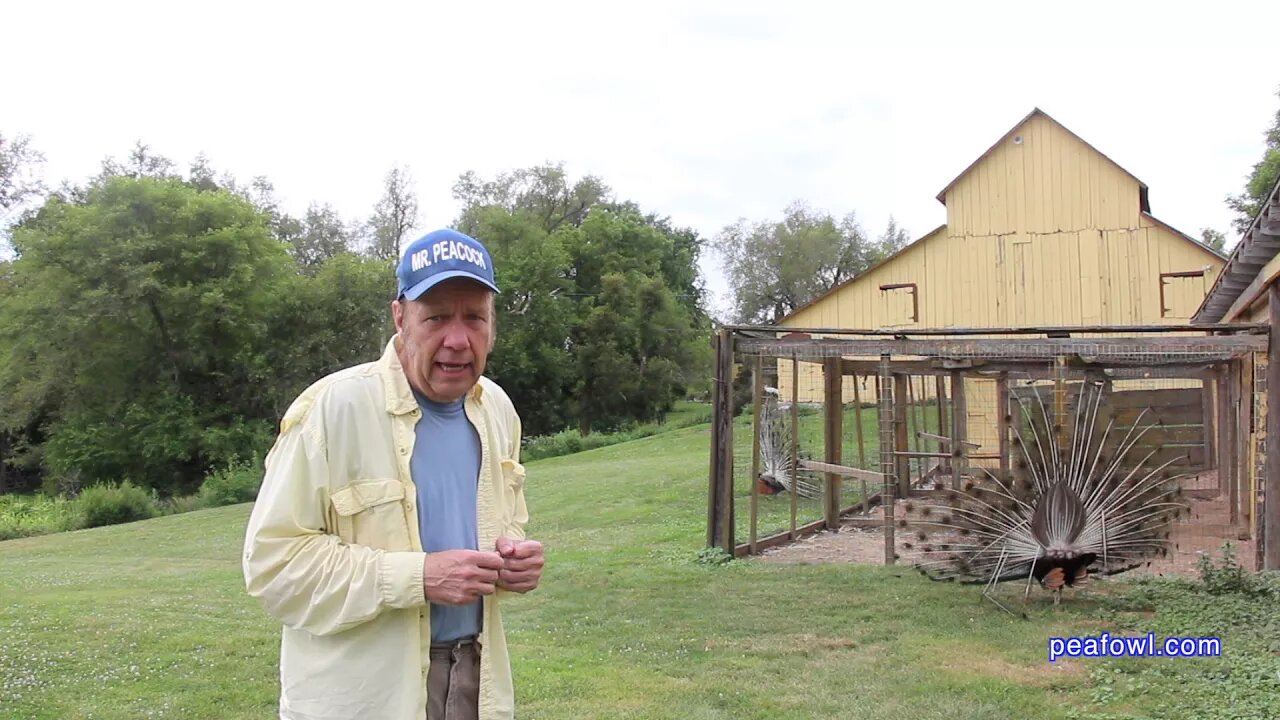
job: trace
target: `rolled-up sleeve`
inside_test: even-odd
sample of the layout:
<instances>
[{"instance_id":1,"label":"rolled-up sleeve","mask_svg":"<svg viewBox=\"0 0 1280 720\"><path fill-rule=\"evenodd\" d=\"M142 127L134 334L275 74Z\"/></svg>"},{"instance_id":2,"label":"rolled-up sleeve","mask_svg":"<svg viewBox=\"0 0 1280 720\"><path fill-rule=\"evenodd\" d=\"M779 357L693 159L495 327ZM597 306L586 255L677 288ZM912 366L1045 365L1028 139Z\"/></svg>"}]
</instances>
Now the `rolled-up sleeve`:
<instances>
[{"instance_id":1,"label":"rolled-up sleeve","mask_svg":"<svg viewBox=\"0 0 1280 720\"><path fill-rule=\"evenodd\" d=\"M321 428L313 416L282 431L266 460L264 479L246 529L242 567L248 593L261 601L267 613L287 626L319 635L333 634L371 620L386 609L426 606L423 583L423 552L392 552L344 542L326 528L329 471Z\"/></svg>"}]
</instances>

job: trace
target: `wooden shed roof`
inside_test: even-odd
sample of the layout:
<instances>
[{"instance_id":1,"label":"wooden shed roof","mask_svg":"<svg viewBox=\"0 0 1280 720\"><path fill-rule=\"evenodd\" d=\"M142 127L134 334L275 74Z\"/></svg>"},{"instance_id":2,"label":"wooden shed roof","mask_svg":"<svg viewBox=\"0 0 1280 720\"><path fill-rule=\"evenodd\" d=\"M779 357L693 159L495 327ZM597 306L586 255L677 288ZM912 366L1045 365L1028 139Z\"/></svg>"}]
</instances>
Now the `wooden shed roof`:
<instances>
[{"instance_id":1,"label":"wooden shed roof","mask_svg":"<svg viewBox=\"0 0 1280 720\"><path fill-rule=\"evenodd\" d=\"M1196 323L1218 323L1249 307L1276 280L1280 273L1269 277L1262 277L1259 272L1280 253L1280 180L1272 189L1247 230L1233 249L1224 267L1204 301L1191 320Z\"/></svg>"}]
</instances>

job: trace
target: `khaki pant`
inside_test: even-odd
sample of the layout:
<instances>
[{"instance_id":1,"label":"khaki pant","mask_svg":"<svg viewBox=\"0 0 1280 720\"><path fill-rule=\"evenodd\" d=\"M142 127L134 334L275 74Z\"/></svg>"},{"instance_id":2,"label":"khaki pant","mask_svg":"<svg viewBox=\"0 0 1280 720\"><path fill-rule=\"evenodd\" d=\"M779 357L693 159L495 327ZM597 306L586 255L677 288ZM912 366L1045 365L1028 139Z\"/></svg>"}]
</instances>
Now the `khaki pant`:
<instances>
[{"instance_id":1,"label":"khaki pant","mask_svg":"<svg viewBox=\"0 0 1280 720\"><path fill-rule=\"evenodd\" d=\"M478 705L480 649L472 640L432 646L430 652L430 665L427 682L428 700L428 720L478 720Z\"/></svg>"}]
</instances>

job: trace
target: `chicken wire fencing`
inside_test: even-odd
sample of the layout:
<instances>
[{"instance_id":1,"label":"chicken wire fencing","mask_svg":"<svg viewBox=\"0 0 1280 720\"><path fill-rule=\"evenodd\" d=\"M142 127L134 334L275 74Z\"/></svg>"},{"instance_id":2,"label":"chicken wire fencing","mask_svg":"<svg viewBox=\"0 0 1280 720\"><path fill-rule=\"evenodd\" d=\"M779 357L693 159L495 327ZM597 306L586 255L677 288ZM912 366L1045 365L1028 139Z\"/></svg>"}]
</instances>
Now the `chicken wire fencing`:
<instances>
[{"instance_id":1,"label":"chicken wire fencing","mask_svg":"<svg viewBox=\"0 0 1280 720\"><path fill-rule=\"evenodd\" d=\"M919 336L888 333L730 328L720 333L707 543L740 556L762 554L808 560L911 565L943 575L982 580L1018 570L1048 572L1042 561L1049 552L1087 558L1102 572L1194 573L1201 556L1219 559L1226 543L1244 568L1262 567L1265 469L1267 340L1264 327L1232 325L1208 335L1202 327L1081 332L1063 329L933 333ZM1059 484L1073 489L1052 501L1048 490ZM1064 527L1073 534L1070 543L1049 530Z\"/></svg>"}]
</instances>

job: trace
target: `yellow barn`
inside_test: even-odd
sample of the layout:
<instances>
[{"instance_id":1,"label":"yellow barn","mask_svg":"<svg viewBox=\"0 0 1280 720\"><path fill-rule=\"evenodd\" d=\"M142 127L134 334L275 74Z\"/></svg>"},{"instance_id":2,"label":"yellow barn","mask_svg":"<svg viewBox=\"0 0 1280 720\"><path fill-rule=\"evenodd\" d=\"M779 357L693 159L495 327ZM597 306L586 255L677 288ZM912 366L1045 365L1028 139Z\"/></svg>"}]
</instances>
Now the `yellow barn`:
<instances>
[{"instance_id":1,"label":"yellow barn","mask_svg":"<svg viewBox=\"0 0 1280 720\"><path fill-rule=\"evenodd\" d=\"M1147 185L1037 107L1015 125L936 196L946 207L947 223L918 239L885 261L808 303L776 323L783 328L922 329L1063 326L1188 324L1224 265L1225 257L1156 218L1150 211ZM995 383L979 380L967 385L970 439L991 450L995 436ZM821 368L803 363L799 394L803 401L821 401ZM781 397L790 397L790 363L782 362L778 368ZM846 379L845 400L850 400L852 379ZM875 397L862 385L864 401Z\"/></svg>"}]
</instances>

